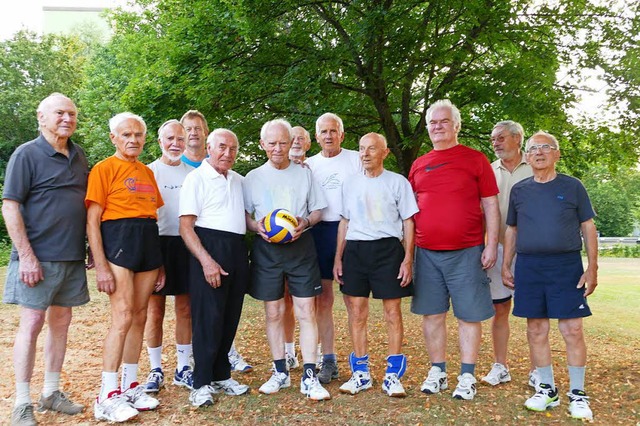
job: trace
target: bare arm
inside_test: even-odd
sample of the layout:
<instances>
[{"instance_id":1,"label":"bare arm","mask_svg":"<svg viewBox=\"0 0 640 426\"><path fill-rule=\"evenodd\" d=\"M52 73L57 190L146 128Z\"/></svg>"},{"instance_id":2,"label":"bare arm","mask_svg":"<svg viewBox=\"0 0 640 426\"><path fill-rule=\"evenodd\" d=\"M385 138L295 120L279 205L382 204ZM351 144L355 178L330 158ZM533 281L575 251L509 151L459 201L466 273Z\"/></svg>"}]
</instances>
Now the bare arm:
<instances>
[{"instance_id":1,"label":"bare arm","mask_svg":"<svg viewBox=\"0 0 640 426\"><path fill-rule=\"evenodd\" d=\"M180 216L180 234L186 246L196 259L201 263L206 281L213 287L216 288L221 286L221 275L227 276L229 274L214 260L203 246L199 238L195 232L194 228L197 217L193 215Z\"/></svg>"},{"instance_id":2,"label":"bare arm","mask_svg":"<svg viewBox=\"0 0 640 426\"><path fill-rule=\"evenodd\" d=\"M246 226L249 231L255 232L266 241L270 242L265 232L264 225L262 221L256 221L251 215L251 214L245 211Z\"/></svg>"},{"instance_id":3,"label":"bare arm","mask_svg":"<svg viewBox=\"0 0 640 426\"><path fill-rule=\"evenodd\" d=\"M19 259L19 272L20 278L28 287L33 287L39 282L45 278L39 261L34 253L27 235L26 228L20 209L20 203L14 200L7 199L3 199L2 212L8 233L18 253Z\"/></svg>"},{"instance_id":4,"label":"bare arm","mask_svg":"<svg viewBox=\"0 0 640 426\"><path fill-rule=\"evenodd\" d=\"M313 226L318 223L321 219L321 210L314 210L305 218L297 217L298 222L298 226L295 228L292 239L289 241L292 242L298 239L302 234L305 230Z\"/></svg>"},{"instance_id":5,"label":"bare arm","mask_svg":"<svg viewBox=\"0 0 640 426\"><path fill-rule=\"evenodd\" d=\"M87 210L87 235L95 266L96 274L97 287L100 292L104 292L111 295L116 289L115 280L104 251L103 243L100 226L101 224L101 218L104 208L95 202L91 202Z\"/></svg>"},{"instance_id":6,"label":"bare arm","mask_svg":"<svg viewBox=\"0 0 640 426\"><path fill-rule=\"evenodd\" d=\"M412 270L415 246L414 244L415 232L415 226L413 216L403 221L403 243L405 252L405 256L399 270L398 279L401 279L400 285L403 287L407 286L412 280Z\"/></svg>"},{"instance_id":7,"label":"bare arm","mask_svg":"<svg viewBox=\"0 0 640 426\"><path fill-rule=\"evenodd\" d=\"M501 269L502 280L504 285L510 288L514 289L514 277L512 271L512 264L515 253L517 231L517 227L513 226L507 226L504 242L503 251L503 261Z\"/></svg>"},{"instance_id":8,"label":"bare arm","mask_svg":"<svg viewBox=\"0 0 640 426\"><path fill-rule=\"evenodd\" d=\"M481 198L481 202L485 218L486 226L486 245L481 257L483 269L488 269L495 265L497 254L497 249L500 221L500 214L497 196L487 197Z\"/></svg>"},{"instance_id":9,"label":"bare arm","mask_svg":"<svg viewBox=\"0 0 640 426\"><path fill-rule=\"evenodd\" d=\"M586 297L593 293L598 284L597 280L598 262L598 246L597 231L593 219L588 219L590 220L581 223L581 229L585 244L585 249L587 253L588 267L580 279L577 288L585 287L584 297Z\"/></svg>"},{"instance_id":10,"label":"bare arm","mask_svg":"<svg viewBox=\"0 0 640 426\"><path fill-rule=\"evenodd\" d=\"M343 271L342 264L342 260L346 243L346 233L348 228L349 220L343 217L340 221L338 227L337 237L336 254L335 254L333 271L334 279L341 285L345 284L342 279Z\"/></svg>"}]
</instances>

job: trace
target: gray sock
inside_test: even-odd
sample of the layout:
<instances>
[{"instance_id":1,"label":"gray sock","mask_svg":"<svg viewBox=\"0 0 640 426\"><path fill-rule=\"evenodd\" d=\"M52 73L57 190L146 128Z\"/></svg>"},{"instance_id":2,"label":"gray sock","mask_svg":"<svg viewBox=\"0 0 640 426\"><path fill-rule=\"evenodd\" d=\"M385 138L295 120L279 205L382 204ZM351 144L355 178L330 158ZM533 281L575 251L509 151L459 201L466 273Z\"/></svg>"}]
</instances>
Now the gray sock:
<instances>
[{"instance_id":1,"label":"gray sock","mask_svg":"<svg viewBox=\"0 0 640 426\"><path fill-rule=\"evenodd\" d=\"M555 384L554 380L552 364L547 366L543 367L536 367L536 369L540 375L540 379L541 383L547 384L551 385L552 388L555 388Z\"/></svg>"},{"instance_id":2,"label":"gray sock","mask_svg":"<svg viewBox=\"0 0 640 426\"><path fill-rule=\"evenodd\" d=\"M580 390L584 391L585 374L586 366L581 367L573 366L568 366L569 377L570 381L570 390Z\"/></svg>"}]
</instances>

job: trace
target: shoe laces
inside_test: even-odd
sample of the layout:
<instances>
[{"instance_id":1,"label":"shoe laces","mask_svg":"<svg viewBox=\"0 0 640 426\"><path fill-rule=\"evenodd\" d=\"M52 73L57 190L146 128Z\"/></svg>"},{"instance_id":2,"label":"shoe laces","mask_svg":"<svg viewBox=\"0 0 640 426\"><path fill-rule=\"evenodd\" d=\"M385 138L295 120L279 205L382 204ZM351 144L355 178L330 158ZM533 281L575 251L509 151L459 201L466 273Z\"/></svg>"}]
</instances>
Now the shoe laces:
<instances>
[{"instance_id":1,"label":"shoe laces","mask_svg":"<svg viewBox=\"0 0 640 426\"><path fill-rule=\"evenodd\" d=\"M35 420L33 409L33 405L31 404L25 404L20 407L19 419L22 420Z\"/></svg>"},{"instance_id":2,"label":"shoe laces","mask_svg":"<svg viewBox=\"0 0 640 426\"><path fill-rule=\"evenodd\" d=\"M570 399L570 401L578 405L583 406L588 406L589 404L589 397L586 395L575 394L575 393L570 392L566 394Z\"/></svg>"},{"instance_id":3,"label":"shoe laces","mask_svg":"<svg viewBox=\"0 0 640 426\"><path fill-rule=\"evenodd\" d=\"M385 379L384 379L387 384L388 388L389 387L399 384L399 378L397 374L395 373L390 373L385 375Z\"/></svg>"}]
</instances>

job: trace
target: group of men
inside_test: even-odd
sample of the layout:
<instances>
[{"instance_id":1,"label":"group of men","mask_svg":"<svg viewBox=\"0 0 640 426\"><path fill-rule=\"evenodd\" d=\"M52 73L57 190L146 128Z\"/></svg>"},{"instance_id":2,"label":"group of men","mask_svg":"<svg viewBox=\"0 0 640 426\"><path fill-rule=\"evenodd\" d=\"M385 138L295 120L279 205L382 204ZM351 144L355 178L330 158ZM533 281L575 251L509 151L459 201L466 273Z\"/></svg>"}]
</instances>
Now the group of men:
<instances>
[{"instance_id":1,"label":"group of men","mask_svg":"<svg viewBox=\"0 0 640 426\"><path fill-rule=\"evenodd\" d=\"M525 144L523 127L511 120L497 123L490 136L497 159L492 165L483 154L458 143L461 113L446 99L432 104L426 113L427 129L434 149L415 161L407 178L383 168L389 149L383 135L371 132L360 139L358 152L342 148L345 132L341 118L328 112L316 120L315 137L322 151L306 159L311 140L308 131L280 119L269 121L261 128L260 143L268 161L243 177L232 170L240 148L237 136L228 128L209 131L205 118L198 111L189 111L179 120L166 121L157 132L163 156L149 165L158 188L157 223L162 264L136 318L142 318L151 367L146 385L136 385L137 365L123 364L123 388L111 392L104 379L117 380L117 372L103 373L103 386L95 404L96 418L122 422L158 404L150 395L163 387L162 338L166 295L175 295L177 366L173 383L190 389L189 401L196 407L213 405L213 394L242 395L250 389L231 377L232 363L239 372L251 370L233 347L245 293L264 302L267 338L273 361L272 375L258 390L269 395L291 385L290 370L299 366L293 336L297 319L303 367L299 391L312 400L331 399L325 385L339 377L334 335L334 279L343 293L353 350L348 358L351 377L339 387L340 392L354 395L371 387L367 334L370 295L383 301L389 351L381 390L393 398L407 395L401 380L407 369L407 358L402 352L403 330L401 299L411 297L411 312L421 315L426 347L431 365L420 391L429 395L447 389L446 318L451 304L457 321L461 363L453 398L471 401L476 393L475 368L481 341L482 321L493 317L492 332L495 362L483 381L493 386L510 381L507 352L512 297L515 315L526 318L532 365L529 382L536 392L524 405L539 412L560 404L551 366L548 318L557 318L566 345L570 379L569 410L574 418L593 418L584 386L586 354L581 318L591 315L586 298L597 286L597 243L593 209L580 181L555 172L560 155L558 140L548 133L537 132ZM86 208L94 200L86 195L89 168L82 149L70 140L78 121L74 103L59 93L42 100L37 112L40 137L17 148L8 165L3 196L3 214L14 245L3 301L22 305L14 349L16 396L12 425L36 425L29 393L37 339L46 317L49 324L45 353L45 381L38 409L75 414L84 409L58 388L72 309L89 301L84 269ZM299 220L290 243L274 245L267 237L262 219L275 208L288 209ZM248 230L256 234L250 254L243 237ZM584 272L580 255L583 237L589 266ZM99 282L99 290L112 294L112 285Z\"/></svg>"}]
</instances>

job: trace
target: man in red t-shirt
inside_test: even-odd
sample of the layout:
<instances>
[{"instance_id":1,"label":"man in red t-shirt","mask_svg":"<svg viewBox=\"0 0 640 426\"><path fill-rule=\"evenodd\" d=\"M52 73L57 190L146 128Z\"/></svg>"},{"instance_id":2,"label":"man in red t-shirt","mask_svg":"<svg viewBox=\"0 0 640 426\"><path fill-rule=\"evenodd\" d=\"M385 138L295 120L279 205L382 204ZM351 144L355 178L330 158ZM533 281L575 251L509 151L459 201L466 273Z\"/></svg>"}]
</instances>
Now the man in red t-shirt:
<instances>
[{"instance_id":1,"label":"man in red t-shirt","mask_svg":"<svg viewBox=\"0 0 640 426\"><path fill-rule=\"evenodd\" d=\"M476 392L475 365L481 341L481 321L493 317L494 311L486 270L495 265L500 217L497 198L498 190L494 174L486 156L480 152L459 144L458 135L461 125L460 111L448 100L440 100L431 105L426 114L428 130L434 149L416 160L411 168L409 179L415 193L420 211L414 216L416 227L416 246L414 292L411 308L412 312L423 316L423 328L427 349L432 366L420 390L429 395L448 388L446 369L446 317L451 301L458 324L461 359L461 370L453 398L471 400ZM487 238L485 243L485 225Z\"/></svg>"}]
</instances>

